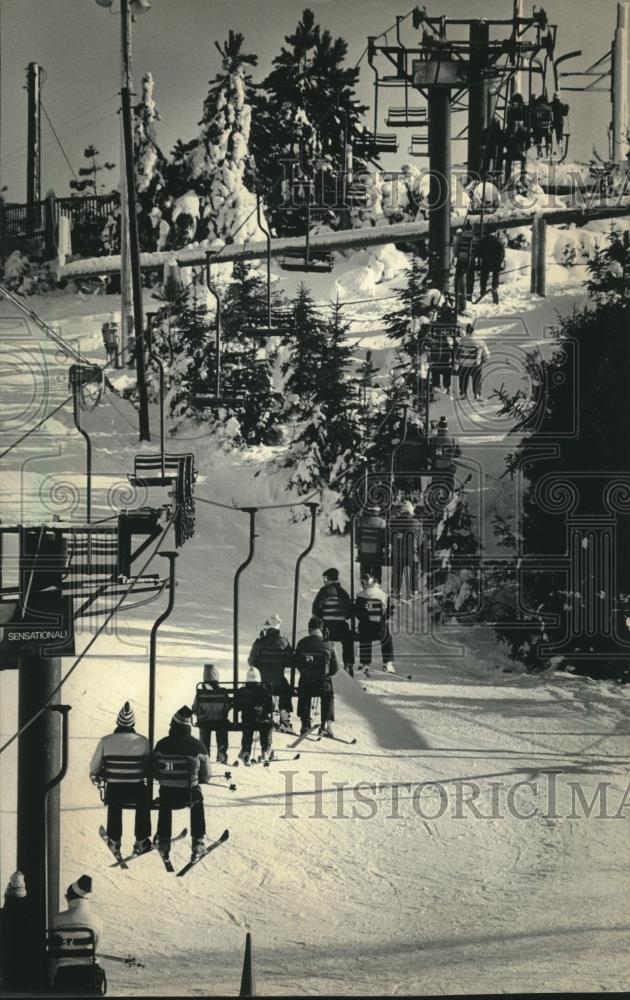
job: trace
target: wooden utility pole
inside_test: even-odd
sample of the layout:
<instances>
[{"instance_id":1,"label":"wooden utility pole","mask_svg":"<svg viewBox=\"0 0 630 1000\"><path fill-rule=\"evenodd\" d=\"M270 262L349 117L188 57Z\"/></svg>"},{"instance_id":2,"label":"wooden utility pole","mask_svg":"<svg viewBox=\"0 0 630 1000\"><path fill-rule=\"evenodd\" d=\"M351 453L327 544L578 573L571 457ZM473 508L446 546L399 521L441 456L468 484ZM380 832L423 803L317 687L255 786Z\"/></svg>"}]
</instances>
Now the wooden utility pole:
<instances>
[{"instance_id":1,"label":"wooden utility pole","mask_svg":"<svg viewBox=\"0 0 630 1000\"><path fill-rule=\"evenodd\" d=\"M127 187L125 162L126 158L122 114L120 120L120 161L121 165L120 180L120 245L121 249L120 288L121 300L120 359L123 364L128 361L130 338L132 343L134 321L133 306L133 293L129 236ZM121 4L120 43L121 64L120 69L120 86L132 90L131 57L131 28L128 4Z\"/></svg>"},{"instance_id":2,"label":"wooden utility pole","mask_svg":"<svg viewBox=\"0 0 630 1000\"><path fill-rule=\"evenodd\" d=\"M122 118L125 156L125 173L127 189L127 203L132 286L133 292L133 309L137 382L139 402L139 440L150 440L149 416L145 369L145 354L144 319L137 219L133 141L133 131L129 74L126 68L125 73L127 79L125 85L121 88L122 108ZM123 27L123 66L129 67L129 35L130 25L128 0L121 0L121 16Z\"/></svg>"},{"instance_id":3,"label":"wooden utility pole","mask_svg":"<svg viewBox=\"0 0 630 1000\"><path fill-rule=\"evenodd\" d=\"M29 229L37 228L37 221L35 211L35 204L40 201L41 187L41 172L40 168L41 146L41 109L40 96L41 78L39 65L32 61L27 68L27 85L28 107L27 132L27 216Z\"/></svg>"}]
</instances>

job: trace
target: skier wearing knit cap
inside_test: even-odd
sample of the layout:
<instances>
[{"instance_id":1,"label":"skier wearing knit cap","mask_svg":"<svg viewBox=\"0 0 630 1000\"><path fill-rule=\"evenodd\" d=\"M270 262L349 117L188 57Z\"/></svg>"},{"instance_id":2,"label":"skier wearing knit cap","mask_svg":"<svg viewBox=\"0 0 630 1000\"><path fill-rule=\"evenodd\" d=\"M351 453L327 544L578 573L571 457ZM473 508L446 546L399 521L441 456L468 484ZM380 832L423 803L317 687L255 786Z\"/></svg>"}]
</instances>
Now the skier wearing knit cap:
<instances>
[{"instance_id":1,"label":"skier wearing knit cap","mask_svg":"<svg viewBox=\"0 0 630 1000\"><path fill-rule=\"evenodd\" d=\"M4 991L27 990L31 985L29 975L34 966L35 956L32 930L33 918L31 902L27 895L24 875L18 870L12 874L4 894L4 904L0 910L0 984Z\"/></svg>"},{"instance_id":2,"label":"skier wearing knit cap","mask_svg":"<svg viewBox=\"0 0 630 1000\"><path fill-rule=\"evenodd\" d=\"M323 623L320 618L313 616L308 621L308 635L299 640L296 647L295 662L300 675L298 687L298 713L301 719L301 734L307 733L311 727L311 706L313 698L320 698L320 734L333 737L331 724L334 720L334 692L332 678L338 671L338 664L333 644L323 638Z\"/></svg>"},{"instance_id":3,"label":"skier wearing knit cap","mask_svg":"<svg viewBox=\"0 0 630 1000\"><path fill-rule=\"evenodd\" d=\"M160 853L168 859L172 832L172 810L182 807L188 803L190 796L190 815L193 857L198 856L205 848L205 819L203 805L203 797L199 784L209 783L210 769L208 754L202 743L192 735L192 710L187 706L182 706L172 717L168 734L155 745L154 755L159 775L160 787L157 835ZM161 757L188 757L191 762L190 786L185 788L175 779L171 780L161 775L159 764Z\"/></svg>"},{"instance_id":4,"label":"skier wearing knit cap","mask_svg":"<svg viewBox=\"0 0 630 1000\"><path fill-rule=\"evenodd\" d=\"M250 667L247 673L245 685L237 690L234 703L241 714L241 720L243 725L241 751L238 758L247 766L250 762L254 732L259 731L260 737L261 753L263 761L269 760L272 755L273 709L273 698L270 686L262 682L260 671L255 667Z\"/></svg>"},{"instance_id":5,"label":"skier wearing knit cap","mask_svg":"<svg viewBox=\"0 0 630 1000\"><path fill-rule=\"evenodd\" d=\"M124 774L120 772L120 777L107 774L107 801L108 805L107 832L111 849L119 852L122 838L122 804L135 803L135 838L134 853L139 853L151 846L151 818L146 781L126 781ZM101 738L93 755L89 770L91 781L97 784L105 778L105 757L124 757L148 761L150 754L150 745L148 739L135 731L135 716L128 700L117 715L115 731Z\"/></svg>"},{"instance_id":6,"label":"skier wearing knit cap","mask_svg":"<svg viewBox=\"0 0 630 1000\"><path fill-rule=\"evenodd\" d=\"M102 934L102 920L91 908L92 879L88 874L83 874L68 886L65 896L69 907L57 915L52 922L55 930L66 928L91 930L94 937L95 952L98 952ZM94 985L95 977L104 983L104 974L98 965L94 966L90 955L74 955L70 953L56 960L51 971L51 980L56 990L79 991L84 990Z\"/></svg>"},{"instance_id":7,"label":"skier wearing knit cap","mask_svg":"<svg viewBox=\"0 0 630 1000\"><path fill-rule=\"evenodd\" d=\"M269 685L272 695L278 698L280 717L278 729L282 731L291 730L292 694L285 672L291 666L293 651L288 639L280 633L281 618L275 613L266 620L260 633L254 642L248 658L248 666L258 668L263 683Z\"/></svg>"},{"instance_id":8,"label":"skier wearing knit cap","mask_svg":"<svg viewBox=\"0 0 630 1000\"><path fill-rule=\"evenodd\" d=\"M218 668L213 664L204 664L203 682L198 684L192 708L193 715L197 718L200 739L210 756L212 731L216 733L217 751L217 762L223 764L227 763L229 743L228 729L226 727L230 705L228 691L220 686Z\"/></svg>"},{"instance_id":9,"label":"skier wearing knit cap","mask_svg":"<svg viewBox=\"0 0 630 1000\"><path fill-rule=\"evenodd\" d=\"M317 593L312 606L312 615L323 620L326 637L330 642L341 642L344 669L353 677L354 672L354 643L349 621L352 615L352 603L348 594L339 582L339 570L333 567L323 573L324 584Z\"/></svg>"}]
</instances>

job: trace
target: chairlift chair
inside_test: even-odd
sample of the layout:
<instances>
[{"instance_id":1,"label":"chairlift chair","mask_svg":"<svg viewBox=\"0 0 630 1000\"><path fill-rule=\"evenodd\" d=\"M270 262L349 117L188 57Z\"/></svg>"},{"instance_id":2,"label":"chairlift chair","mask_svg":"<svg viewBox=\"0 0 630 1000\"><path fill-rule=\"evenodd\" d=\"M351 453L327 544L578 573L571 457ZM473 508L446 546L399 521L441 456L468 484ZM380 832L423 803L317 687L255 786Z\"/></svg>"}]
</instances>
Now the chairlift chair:
<instances>
[{"instance_id":1,"label":"chairlift chair","mask_svg":"<svg viewBox=\"0 0 630 1000\"><path fill-rule=\"evenodd\" d=\"M408 149L408 154L417 157L427 157L429 154L429 142L427 134L413 134L411 137L411 144Z\"/></svg>"},{"instance_id":2,"label":"chairlift chair","mask_svg":"<svg viewBox=\"0 0 630 1000\"><path fill-rule=\"evenodd\" d=\"M103 774L102 779L99 783L99 790L103 804L108 806L110 799L110 787L131 786L136 789L139 784L146 786L149 768L147 759L143 757L136 757L120 755L105 755L103 759ZM130 795L128 799L116 800L116 804L123 809L135 809L138 804L137 795Z\"/></svg>"},{"instance_id":3,"label":"chairlift chair","mask_svg":"<svg viewBox=\"0 0 630 1000\"><path fill-rule=\"evenodd\" d=\"M360 155L364 155L370 157L383 153L396 153L398 150L398 136L394 134L381 133L365 130L356 134L353 140L354 150Z\"/></svg>"},{"instance_id":4,"label":"chairlift chair","mask_svg":"<svg viewBox=\"0 0 630 1000\"><path fill-rule=\"evenodd\" d=\"M393 107L389 108L386 122L387 127L415 127L427 124L427 109L423 107L412 107L405 106L401 107Z\"/></svg>"}]
</instances>

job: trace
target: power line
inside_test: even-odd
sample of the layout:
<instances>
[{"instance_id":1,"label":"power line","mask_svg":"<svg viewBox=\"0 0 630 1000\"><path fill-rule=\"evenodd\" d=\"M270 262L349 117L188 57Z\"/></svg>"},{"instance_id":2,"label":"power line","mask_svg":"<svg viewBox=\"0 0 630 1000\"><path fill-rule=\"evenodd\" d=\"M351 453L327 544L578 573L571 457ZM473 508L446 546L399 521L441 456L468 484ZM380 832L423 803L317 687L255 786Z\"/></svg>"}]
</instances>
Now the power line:
<instances>
[{"instance_id":1,"label":"power line","mask_svg":"<svg viewBox=\"0 0 630 1000\"><path fill-rule=\"evenodd\" d=\"M70 169L75 180L78 180L77 175L67 155L59 137L54 127L46 109L42 101L40 99L40 105L43 112L65 160Z\"/></svg>"}]
</instances>

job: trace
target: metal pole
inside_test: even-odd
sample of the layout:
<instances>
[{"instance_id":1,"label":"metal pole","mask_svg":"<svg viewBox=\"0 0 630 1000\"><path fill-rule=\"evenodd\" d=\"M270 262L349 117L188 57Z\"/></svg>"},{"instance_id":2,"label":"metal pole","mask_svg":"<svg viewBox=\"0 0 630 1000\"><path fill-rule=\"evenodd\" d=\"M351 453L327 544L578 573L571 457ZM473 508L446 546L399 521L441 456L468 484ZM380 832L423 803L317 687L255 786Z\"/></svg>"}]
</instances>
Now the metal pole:
<instances>
[{"instance_id":1,"label":"metal pole","mask_svg":"<svg viewBox=\"0 0 630 1000\"><path fill-rule=\"evenodd\" d=\"M251 562L254 556L255 546L255 516L257 508L253 507L239 508L249 514L249 548L247 557L237 568L234 579L233 600L233 680L234 694L236 694L238 683L239 627L239 583L241 574ZM235 704L234 709L234 722L237 722L238 711Z\"/></svg>"},{"instance_id":2,"label":"metal pole","mask_svg":"<svg viewBox=\"0 0 630 1000\"><path fill-rule=\"evenodd\" d=\"M470 178L476 177L480 174L482 163L482 133L487 123L488 85L485 79L485 72L487 65L489 34L489 26L486 21L474 20L470 24L469 40L470 44L470 74L468 120L467 164Z\"/></svg>"},{"instance_id":3,"label":"metal pole","mask_svg":"<svg viewBox=\"0 0 630 1000\"><path fill-rule=\"evenodd\" d=\"M48 920L48 909L57 910L58 900L60 817L60 799L58 789L49 796L47 806L47 823L43 822L47 788L59 771L60 743L60 719L55 712L44 711L18 738L17 843L17 866L25 875L28 897L31 901L32 937L34 944L32 965L25 973L24 985L40 990L47 985L47 967L45 949L45 932ZM18 727L22 727L49 702L61 680L61 660L57 657L45 659L31 653L22 652L19 658L19 692ZM53 896L48 900L46 873L48 868Z\"/></svg>"},{"instance_id":4,"label":"metal pole","mask_svg":"<svg viewBox=\"0 0 630 1000\"><path fill-rule=\"evenodd\" d=\"M45 790L44 811L44 822L46 830L47 848L47 874L46 879L48 904L47 909L47 926L51 927L59 908L59 840L50 836L49 813L50 808L59 812L60 802L60 791L58 787L65 776L67 772L69 761L69 723L68 714L71 709L71 705L49 705L48 712L57 712L61 716L62 732L61 765L59 772L48 784Z\"/></svg>"},{"instance_id":5,"label":"metal pole","mask_svg":"<svg viewBox=\"0 0 630 1000\"><path fill-rule=\"evenodd\" d=\"M160 557L169 559L169 597L167 606L163 613L157 618L152 627L150 637L149 687L149 727L148 738L152 750L154 745L155 733L156 672L157 633L160 626L170 615L174 607L176 586L175 571L175 562L179 553L172 551L158 553ZM149 793L152 797L152 781L149 779Z\"/></svg>"},{"instance_id":6,"label":"metal pole","mask_svg":"<svg viewBox=\"0 0 630 1000\"><path fill-rule=\"evenodd\" d=\"M132 117L130 89L129 83L121 88L123 132L124 138L129 234L133 295L134 330L136 344L135 351L139 404L139 440L150 440L148 401L145 373L145 355L144 320L137 220L132 125ZM126 12L128 0L121 0L121 14L124 23L128 23Z\"/></svg>"},{"instance_id":7,"label":"metal pole","mask_svg":"<svg viewBox=\"0 0 630 1000\"><path fill-rule=\"evenodd\" d=\"M531 230L532 237L531 242L530 273L530 293L535 294L537 290L537 266L538 244L539 236L538 229L539 221L541 217L538 212L533 216Z\"/></svg>"},{"instance_id":8,"label":"metal pole","mask_svg":"<svg viewBox=\"0 0 630 1000\"><path fill-rule=\"evenodd\" d=\"M612 159L618 163L624 163L630 148L628 140L628 113L629 63L628 47L629 17L629 6L627 2L617 4L617 25L614 36L612 49Z\"/></svg>"},{"instance_id":9,"label":"metal pole","mask_svg":"<svg viewBox=\"0 0 630 1000\"><path fill-rule=\"evenodd\" d=\"M538 252L537 269L538 273L537 280L537 292L542 297L546 297L546 235L547 223L543 216L539 216L539 229Z\"/></svg>"},{"instance_id":10,"label":"metal pole","mask_svg":"<svg viewBox=\"0 0 630 1000\"><path fill-rule=\"evenodd\" d=\"M40 66L35 62L30 62L27 68L27 95L28 99L27 138L27 216L29 229L39 228L35 210L36 203L40 202L41 150L41 112L40 91L41 85Z\"/></svg>"},{"instance_id":11,"label":"metal pole","mask_svg":"<svg viewBox=\"0 0 630 1000\"><path fill-rule=\"evenodd\" d=\"M355 561L356 527L356 514L353 514L351 521L350 534L350 569L349 582L351 606L351 619L350 623L353 636L355 632ZM366 504L367 502L367 489L366 491Z\"/></svg>"},{"instance_id":12,"label":"metal pole","mask_svg":"<svg viewBox=\"0 0 630 1000\"><path fill-rule=\"evenodd\" d=\"M210 256L208 255L206 261L206 281L208 289L213 296L216 303L215 326L215 392L217 403L220 399L221 393L221 350L222 328L222 301L219 293L216 288L212 283L210 269Z\"/></svg>"},{"instance_id":13,"label":"metal pole","mask_svg":"<svg viewBox=\"0 0 630 1000\"><path fill-rule=\"evenodd\" d=\"M448 288L450 264L450 192L451 170L451 117L449 88L444 86L431 86L428 91L428 135L430 164L429 215L429 271L431 284L442 292Z\"/></svg>"},{"instance_id":14,"label":"metal pole","mask_svg":"<svg viewBox=\"0 0 630 1000\"><path fill-rule=\"evenodd\" d=\"M120 186L121 237L120 266L121 316L121 357L126 362L128 358L129 340L133 327L133 295L129 233L128 197L127 192L125 142L122 114L120 120L120 141L121 163ZM128 0L121 1L120 10L121 17L120 30L120 86L133 90L131 67L131 27Z\"/></svg>"},{"instance_id":15,"label":"metal pole","mask_svg":"<svg viewBox=\"0 0 630 1000\"><path fill-rule=\"evenodd\" d=\"M316 521L318 504L314 502L309 502L304 505L310 509L311 517L311 530L309 542L306 548L301 552L296 561L294 581L293 610L292 637L292 646L294 651L297 643L297 624L298 610L300 570L302 561L312 550L314 546L316 538ZM295 683L295 665L292 661L291 672L291 688L294 689Z\"/></svg>"},{"instance_id":16,"label":"metal pole","mask_svg":"<svg viewBox=\"0 0 630 1000\"><path fill-rule=\"evenodd\" d=\"M81 370L80 366L75 366L76 376L72 379L73 399L73 410L75 427L85 440L86 444L86 520L88 524L91 522L91 493L92 471L92 446L90 436L80 425L79 410L79 390L80 374Z\"/></svg>"}]
</instances>

